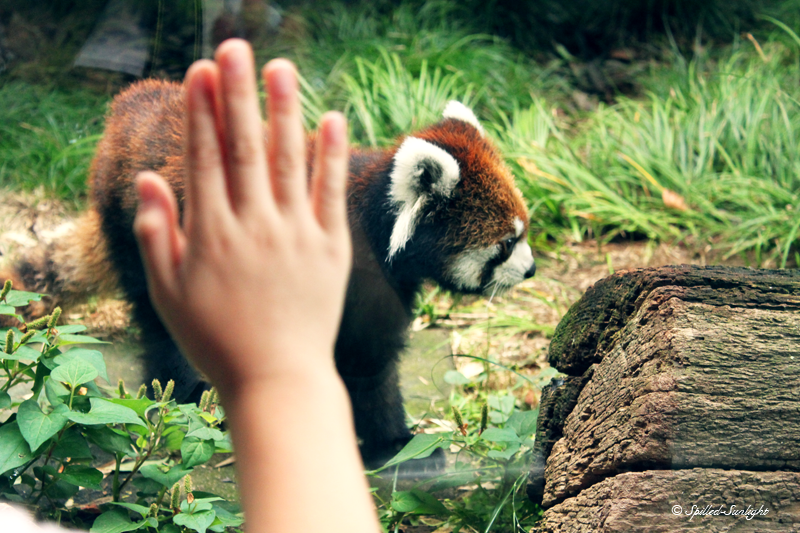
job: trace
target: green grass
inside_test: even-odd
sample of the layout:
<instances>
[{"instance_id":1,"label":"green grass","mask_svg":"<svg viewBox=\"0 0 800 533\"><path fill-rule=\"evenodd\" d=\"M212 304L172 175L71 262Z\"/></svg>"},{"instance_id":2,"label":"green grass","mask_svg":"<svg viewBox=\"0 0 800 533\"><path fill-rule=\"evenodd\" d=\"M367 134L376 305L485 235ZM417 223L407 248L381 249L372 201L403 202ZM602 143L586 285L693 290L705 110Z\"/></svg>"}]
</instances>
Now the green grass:
<instances>
[{"instance_id":1,"label":"green grass","mask_svg":"<svg viewBox=\"0 0 800 533\"><path fill-rule=\"evenodd\" d=\"M723 49L705 48L687 60L675 45L638 80L644 91L636 97L618 96L615 103L584 114L571 111L566 61L554 59L542 66L495 37L469 32L450 3L433 1L417 9L408 3L387 14L370 7L347 9L336 3L304 14L300 41L285 40L304 75L304 99L307 121L311 126L324 108L342 109L348 116L356 143L384 147L399 135L435 121L447 100L455 98L473 106L508 158L531 207L535 241L542 247L567 240L645 238L713 249L722 259L741 255L756 265L796 266L800 232L798 188L798 146L800 87L800 40L791 27L772 17L761 17L774 30L761 36L761 45L742 39ZM0 185L26 189L41 187L62 199L82 196L90 158L100 130L107 99L82 89L58 90L18 81L0 87ZM260 56L276 53L275 45Z\"/></svg>"},{"instance_id":2,"label":"green grass","mask_svg":"<svg viewBox=\"0 0 800 533\"><path fill-rule=\"evenodd\" d=\"M779 27L759 44L738 40L727 49L702 52L688 60L674 48L665 62L654 64L640 81L645 90L637 97L618 96L615 105L601 104L593 113L570 113L559 82L539 83L532 77L526 92L515 91L515 77L505 87L488 74L473 75L473 55L454 66L443 67L436 57L419 59L417 48L392 51L385 41L363 56L346 52L331 70L325 91L317 90L312 79L305 82L308 123L326 107L341 108L349 117L356 143L379 147L390 143L398 135L435 121L447 100L457 98L474 107L508 159L530 204L534 239L539 246L550 246L554 242L632 238L683 244L710 252L718 261L740 256L755 266L797 266L800 214L798 144L800 140L800 40L789 27ZM478 55L482 36L476 36L471 54ZM555 77L563 70L557 65L550 65ZM497 99L498 91L507 95L501 106ZM494 63L502 71L506 62Z\"/></svg>"},{"instance_id":3,"label":"green grass","mask_svg":"<svg viewBox=\"0 0 800 533\"><path fill-rule=\"evenodd\" d=\"M428 1L419 6L404 3L386 15L371 5L362 5L356 9L335 3L302 13L302 22L291 27L294 33L298 25L307 29L304 38L294 40L289 36L279 44L257 52L259 58L265 60L276 55L288 56L297 63L316 101L337 109L357 109L364 103L358 92L371 91L381 100L371 110L373 123L380 124L388 118L394 125L386 134L393 137L403 127L431 119L440 109L408 104L409 85L420 79L433 86L470 94L474 103L484 110L491 108L509 109L513 101L528 98L531 92L555 94L566 88L565 77L553 74L561 64L557 61L540 64L495 36L475 32L465 25L459 6L452 2ZM367 135L359 141L378 142ZM394 106L389 117L385 116L389 106ZM480 88L480 99L474 92ZM429 100L428 106L439 103ZM439 76L438 84L432 77Z\"/></svg>"},{"instance_id":4,"label":"green grass","mask_svg":"<svg viewBox=\"0 0 800 533\"><path fill-rule=\"evenodd\" d=\"M102 130L107 98L82 89L60 90L19 81L5 84L0 89L0 100L3 104L0 108L0 186L24 190L43 188L51 195L67 200L78 200L85 192L89 165Z\"/></svg>"},{"instance_id":5,"label":"green grass","mask_svg":"<svg viewBox=\"0 0 800 533\"><path fill-rule=\"evenodd\" d=\"M745 50L743 45L716 62L699 57L688 63L678 59L667 71L653 72L650 93L641 99L621 98L616 106L602 106L582 122L574 123L554 119L551 107L542 99L502 117L494 130L507 157L512 160L527 198L531 202L534 233L577 240L593 237L607 239L632 234L663 241L715 247L727 257L751 252L759 264L769 262L782 268L796 261L800 221L800 183L797 147L800 140L800 74L798 49L775 41L766 45L761 53ZM668 199L669 190L685 199L685 207Z\"/></svg>"}]
</instances>

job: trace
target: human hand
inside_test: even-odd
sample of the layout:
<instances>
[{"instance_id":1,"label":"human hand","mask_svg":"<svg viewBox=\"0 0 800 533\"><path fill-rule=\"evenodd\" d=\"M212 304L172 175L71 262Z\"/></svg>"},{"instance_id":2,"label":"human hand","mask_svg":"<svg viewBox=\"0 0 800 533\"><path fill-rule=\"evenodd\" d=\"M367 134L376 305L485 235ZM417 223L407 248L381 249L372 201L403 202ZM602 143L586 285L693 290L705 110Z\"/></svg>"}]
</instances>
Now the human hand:
<instances>
[{"instance_id":1,"label":"human hand","mask_svg":"<svg viewBox=\"0 0 800 533\"><path fill-rule=\"evenodd\" d=\"M161 318L187 357L224 393L246 382L288 374L297 375L317 370L334 371L333 352L351 260L351 248L346 215L345 194L348 156L345 118L339 113L328 113L321 119L312 178L308 183L305 143L294 65L285 60L272 60L262 71L268 96L269 139L266 145L257 97L252 52L246 42L232 39L219 46L214 61L200 60L187 71L185 133L186 181L183 224L179 225L177 201L167 183L155 173L141 173L137 179L140 204L134 225L146 269L151 298Z\"/></svg>"}]
</instances>

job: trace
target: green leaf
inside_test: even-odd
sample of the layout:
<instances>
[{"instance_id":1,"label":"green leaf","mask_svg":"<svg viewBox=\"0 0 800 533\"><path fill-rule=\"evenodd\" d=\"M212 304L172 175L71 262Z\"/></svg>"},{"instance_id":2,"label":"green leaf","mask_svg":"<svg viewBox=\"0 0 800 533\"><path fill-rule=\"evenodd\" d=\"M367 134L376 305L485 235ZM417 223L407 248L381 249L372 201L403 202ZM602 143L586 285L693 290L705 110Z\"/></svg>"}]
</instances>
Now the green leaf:
<instances>
[{"instance_id":1,"label":"green leaf","mask_svg":"<svg viewBox=\"0 0 800 533\"><path fill-rule=\"evenodd\" d=\"M181 449L182 444L186 435L176 426L172 426L162 433L162 438L164 438L166 449L171 452Z\"/></svg>"},{"instance_id":2,"label":"green leaf","mask_svg":"<svg viewBox=\"0 0 800 533\"><path fill-rule=\"evenodd\" d=\"M108 503L126 508L135 512L139 513L143 518L147 516L149 512L149 507L144 506L131 503L123 502L110 502Z\"/></svg>"},{"instance_id":3,"label":"green leaf","mask_svg":"<svg viewBox=\"0 0 800 533\"><path fill-rule=\"evenodd\" d=\"M57 330L59 334L68 334L81 332L86 330L87 328L86 326L78 324L73 324L75 325L69 324L71 325L63 325L57 326Z\"/></svg>"},{"instance_id":4,"label":"green leaf","mask_svg":"<svg viewBox=\"0 0 800 533\"><path fill-rule=\"evenodd\" d=\"M53 451L53 457L63 459L69 458L73 459L89 459L94 457L85 439L76 426L72 426L62 435Z\"/></svg>"},{"instance_id":5,"label":"green leaf","mask_svg":"<svg viewBox=\"0 0 800 533\"><path fill-rule=\"evenodd\" d=\"M15 308L12 306L7 305L3 304L0 304L0 315L2 315L17 316Z\"/></svg>"},{"instance_id":6,"label":"green leaf","mask_svg":"<svg viewBox=\"0 0 800 533\"><path fill-rule=\"evenodd\" d=\"M133 453L131 448L132 440L128 433L113 429L107 426L103 426L98 428L85 428L85 433L91 442L105 451L113 453L129 454Z\"/></svg>"},{"instance_id":7,"label":"green leaf","mask_svg":"<svg viewBox=\"0 0 800 533\"><path fill-rule=\"evenodd\" d=\"M435 492L471 484L479 474L471 470L466 471L460 471L448 472L443 475L437 476L436 481L426 488L431 492Z\"/></svg>"},{"instance_id":8,"label":"green leaf","mask_svg":"<svg viewBox=\"0 0 800 533\"><path fill-rule=\"evenodd\" d=\"M423 503L410 491L397 491L392 494L391 506L394 510L405 513L412 512Z\"/></svg>"},{"instance_id":9,"label":"green leaf","mask_svg":"<svg viewBox=\"0 0 800 533\"><path fill-rule=\"evenodd\" d=\"M10 395L5 391L0 391L0 409L6 409L12 406L12 401Z\"/></svg>"},{"instance_id":10,"label":"green leaf","mask_svg":"<svg viewBox=\"0 0 800 533\"><path fill-rule=\"evenodd\" d=\"M57 405L66 403L69 399L70 394L68 389L59 381L52 379L45 379L45 391L47 398L51 405L55 406Z\"/></svg>"},{"instance_id":11,"label":"green leaf","mask_svg":"<svg viewBox=\"0 0 800 533\"><path fill-rule=\"evenodd\" d=\"M138 424L127 425L126 429L130 432L134 433L146 438L149 438L150 434L150 430L148 427Z\"/></svg>"},{"instance_id":12,"label":"green leaf","mask_svg":"<svg viewBox=\"0 0 800 533\"><path fill-rule=\"evenodd\" d=\"M128 399L110 398L109 401L115 404L127 407L133 410L140 418L145 419L147 411L152 407L157 406L156 402L146 398L136 399Z\"/></svg>"},{"instance_id":13,"label":"green leaf","mask_svg":"<svg viewBox=\"0 0 800 533\"><path fill-rule=\"evenodd\" d=\"M65 334L59 334L57 339L57 343L59 346L75 344L109 344L108 342L99 340L92 337L83 335Z\"/></svg>"},{"instance_id":14,"label":"green leaf","mask_svg":"<svg viewBox=\"0 0 800 533\"><path fill-rule=\"evenodd\" d=\"M181 513L173 517L173 522L178 525L191 529L200 533L205 533L208 528L213 522L216 516L214 510L205 510L194 513Z\"/></svg>"},{"instance_id":15,"label":"green leaf","mask_svg":"<svg viewBox=\"0 0 800 533\"><path fill-rule=\"evenodd\" d=\"M41 352L26 345L23 345L16 349L13 354L8 354L4 353L0 354L0 359L28 361L34 362L38 360L41 354Z\"/></svg>"},{"instance_id":16,"label":"green leaf","mask_svg":"<svg viewBox=\"0 0 800 533\"><path fill-rule=\"evenodd\" d=\"M470 380L460 372L454 370L450 370L445 373L444 378L444 382L455 385L465 385L470 383Z\"/></svg>"},{"instance_id":17,"label":"green leaf","mask_svg":"<svg viewBox=\"0 0 800 533\"><path fill-rule=\"evenodd\" d=\"M509 419L506 423L506 427L514 430L519 437L523 440L529 439L536 432L537 421L539 412L537 408L536 410L524 411L515 410Z\"/></svg>"},{"instance_id":18,"label":"green leaf","mask_svg":"<svg viewBox=\"0 0 800 533\"><path fill-rule=\"evenodd\" d=\"M224 435L223 439L215 441L215 453L233 453L233 446L230 434L228 431Z\"/></svg>"},{"instance_id":19,"label":"green leaf","mask_svg":"<svg viewBox=\"0 0 800 533\"><path fill-rule=\"evenodd\" d=\"M132 484L137 487L142 495L153 496L157 495L162 488L161 483L155 481L144 477L137 476L133 479Z\"/></svg>"},{"instance_id":20,"label":"green leaf","mask_svg":"<svg viewBox=\"0 0 800 533\"><path fill-rule=\"evenodd\" d=\"M65 413L70 410L64 405L59 403L49 414L43 413L38 403L34 400L28 400L19 405L17 419L21 433L30 446L31 450L37 450L41 445L59 432L67 424L68 419Z\"/></svg>"},{"instance_id":21,"label":"green leaf","mask_svg":"<svg viewBox=\"0 0 800 533\"><path fill-rule=\"evenodd\" d=\"M45 378L50 375L50 371L45 364L38 364L34 366L36 367L35 376L34 382L32 387L32 391L35 398L39 395L44 385Z\"/></svg>"},{"instance_id":22,"label":"green leaf","mask_svg":"<svg viewBox=\"0 0 800 533\"><path fill-rule=\"evenodd\" d=\"M159 527L158 530L159 533L181 533L181 528L173 524L164 524Z\"/></svg>"},{"instance_id":23,"label":"green leaf","mask_svg":"<svg viewBox=\"0 0 800 533\"><path fill-rule=\"evenodd\" d=\"M20 432L17 421L5 424L0 427L0 474L25 464L33 458L29 445Z\"/></svg>"},{"instance_id":24,"label":"green leaf","mask_svg":"<svg viewBox=\"0 0 800 533\"><path fill-rule=\"evenodd\" d=\"M80 348L73 348L68 350L64 353L54 358L54 361L59 365L65 364L77 358L78 358L92 365L97 371L100 377L102 377L108 384L109 380L103 354L96 350L92 350Z\"/></svg>"},{"instance_id":25,"label":"green leaf","mask_svg":"<svg viewBox=\"0 0 800 533\"><path fill-rule=\"evenodd\" d=\"M79 358L74 358L66 363L55 368L51 373L51 379L69 384L73 389L85 383L93 380L100 374L95 367L89 363Z\"/></svg>"},{"instance_id":26,"label":"green leaf","mask_svg":"<svg viewBox=\"0 0 800 533\"><path fill-rule=\"evenodd\" d=\"M243 516L241 512L235 513L222 506L229 504L229 502L224 502L221 504L214 504L213 509L216 514L215 520L210 527L213 531L225 531L225 528L230 527L237 527L243 524L244 520ZM195 491L195 495L199 494Z\"/></svg>"},{"instance_id":27,"label":"green leaf","mask_svg":"<svg viewBox=\"0 0 800 533\"><path fill-rule=\"evenodd\" d=\"M141 522L137 523L132 522L129 517L127 512L120 509L112 509L99 516L95 521L89 533L122 533L138 529L142 524Z\"/></svg>"},{"instance_id":28,"label":"green leaf","mask_svg":"<svg viewBox=\"0 0 800 533\"><path fill-rule=\"evenodd\" d=\"M399 512L421 514L449 514L448 510L434 497L428 493L417 489L409 491L397 491L392 494L392 508Z\"/></svg>"},{"instance_id":29,"label":"green leaf","mask_svg":"<svg viewBox=\"0 0 800 533\"><path fill-rule=\"evenodd\" d=\"M55 361L56 356L60 355L61 351L56 349L55 355L48 352L43 358L42 356L40 360L41 364L50 370L54 369L59 365Z\"/></svg>"},{"instance_id":30,"label":"green leaf","mask_svg":"<svg viewBox=\"0 0 800 533\"><path fill-rule=\"evenodd\" d=\"M192 472L192 468L186 468L180 464L173 467L167 472L162 472L157 464L146 464L140 468L140 472L144 477L156 481L169 488L181 479L186 475Z\"/></svg>"},{"instance_id":31,"label":"green leaf","mask_svg":"<svg viewBox=\"0 0 800 533\"><path fill-rule=\"evenodd\" d=\"M209 424L213 424L217 422L218 420L216 417L209 413L205 412L201 412L197 415Z\"/></svg>"},{"instance_id":32,"label":"green leaf","mask_svg":"<svg viewBox=\"0 0 800 533\"><path fill-rule=\"evenodd\" d=\"M445 506L436 498L431 494L425 491L418 489L412 489L412 493L422 502L422 505L416 508L415 512L420 514L443 515L448 515L449 512Z\"/></svg>"},{"instance_id":33,"label":"green leaf","mask_svg":"<svg viewBox=\"0 0 800 533\"><path fill-rule=\"evenodd\" d=\"M63 472L59 474L60 479L67 483L78 486L97 490L101 488L101 483L104 477L102 473L97 469L85 466L68 466Z\"/></svg>"},{"instance_id":34,"label":"green leaf","mask_svg":"<svg viewBox=\"0 0 800 533\"><path fill-rule=\"evenodd\" d=\"M501 451L497 450L490 450L487 455L491 458L497 459L508 460L520 449L521 445L519 442L508 442L506 449Z\"/></svg>"},{"instance_id":35,"label":"green leaf","mask_svg":"<svg viewBox=\"0 0 800 533\"><path fill-rule=\"evenodd\" d=\"M412 459L420 459L428 457L438 448L449 446L451 441L440 434L416 434L398 454L386 463L382 469L399 464Z\"/></svg>"},{"instance_id":36,"label":"green leaf","mask_svg":"<svg viewBox=\"0 0 800 533\"><path fill-rule=\"evenodd\" d=\"M181 445L181 451L182 463L186 468L190 468L208 461L213 456L215 449L214 440L201 440L193 437L189 437L184 439Z\"/></svg>"},{"instance_id":37,"label":"green leaf","mask_svg":"<svg viewBox=\"0 0 800 533\"><path fill-rule=\"evenodd\" d=\"M59 478L56 483L52 484L45 490L45 494L52 499L64 499L69 498L78 493L80 489L79 486L64 481Z\"/></svg>"},{"instance_id":38,"label":"green leaf","mask_svg":"<svg viewBox=\"0 0 800 533\"><path fill-rule=\"evenodd\" d=\"M494 428L489 428L481 434L482 439L492 442L519 442L520 439L514 430L509 428L504 429Z\"/></svg>"},{"instance_id":39,"label":"green leaf","mask_svg":"<svg viewBox=\"0 0 800 533\"><path fill-rule=\"evenodd\" d=\"M71 412L67 414L68 418L77 423L89 425L96 424L133 424L146 425L133 410L127 407L115 404L103 399L97 398L90 398L91 408L88 413Z\"/></svg>"},{"instance_id":40,"label":"green leaf","mask_svg":"<svg viewBox=\"0 0 800 533\"><path fill-rule=\"evenodd\" d=\"M180 505L181 512L188 513L194 513L205 510L211 510L213 506L210 502L222 499L218 497L210 500L209 499L201 500L195 500L193 503L189 504L187 500L183 500Z\"/></svg>"},{"instance_id":41,"label":"green leaf","mask_svg":"<svg viewBox=\"0 0 800 533\"><path fill-rule=\"evenodd\" d=\"M501 423L506 421L513 411L515 403L515 398L511 395L501 396L490 394L488 398L488 405L494 412L490 410L490 416L493 423Z\"/></svg>"},{"instance_id":42,"label":"green leaf","mask_svg":"<svg viewBox=\"0 0 800 533\"><path fill-rule=\"evenodd\" d=\"M40 294L31 292L12 290L6 295L5 301L6 305L14 307L22 307L27 305L32 301L40 301L42 297Z\"/></svg>"},{"instance_id":43,"label":"green leaf","mask_svg":"<svg viewBox=\"0 0 800 533\"><path fill-rule=\"evenodd\" d=\"M201 421L197 415L193 414L190 417L189 428L186 437L195 437L204 440L219 440L224 437L223 433L217 429L208 427Z\"/></svg>"}]
</instances>

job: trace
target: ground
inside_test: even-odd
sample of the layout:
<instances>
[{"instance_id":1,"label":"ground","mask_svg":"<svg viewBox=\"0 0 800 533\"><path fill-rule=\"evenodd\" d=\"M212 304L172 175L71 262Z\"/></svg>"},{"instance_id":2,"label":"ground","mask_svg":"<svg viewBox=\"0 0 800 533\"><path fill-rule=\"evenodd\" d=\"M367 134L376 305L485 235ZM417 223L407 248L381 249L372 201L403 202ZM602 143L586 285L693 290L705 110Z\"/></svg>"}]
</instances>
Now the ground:
<instances>
[{"instance_id":1,"label":"ground","mask_svg":"<svg viewBox=\"0 0 800 533\"><path fill-rule=\"evenodd\" d=\"M425 412L426 397L442 395L440 378L452 365L469 378L484 370L484 363L465 357L448 357L457 354L469 354L517 368L520 373L535 377L547 369L546 356L549 336L567 309L590 285L614 271L650 266L687 263L705 263L708 258L679 247L645 241L599 245L595 242L558 245L551 251L536 251L538 269L535 277L520 284L508 293L491 299L468 297L457 300L450 295L431 292L422 313L413 324L404 375L404 390L419 415ZM68 229L70 220L76 214L69 207L40 193L6 192L0 205L0 252L3 261L41 242L49 242ZM127 305L121 300L91 301L66 312L67 321L84 323L94 335L114 341L115 345L109 349L109 367L114 379L123 376L133 389L141 378L135 358L135 332L130 328ZM513 378L512 373L493 373L493 387L500 388ZM538 402L538 390L527 390L523 396L525 401L533 406Z\"/></svg>"},{"instance_id":2,"label":"ground","mask_svg":"<svg viewBox=\"0 0 800 533\"><path fill-rule=\"evenodd\" d=\"M549 337L562 316L590 285L614 271L642 267L707 261L706 257L694 254L681 247L641 241L600 245L595 242L555 246L552 251L536 250L538 269L535 277L522 283L506 294L490 298L466 297L459 299L430 288L410 332L409 347L403 359L402 384L411 422L417 423L421 432L453 431L444 402L453 387L443 379L446 371L456 369L469 379L489 369L486 387L494 391L511 388L520 381L516 374L502 369L510 367L531 380L512 388L514 395L533 409L538 405L541 387L555 373L546 362ZM76 214L63 204L36 193L5 192L0 207L0 260L4 261L32 246L55 239L69 228L69 220ZM91 302L65 312L66 321L85 324L92 335L113 342L103 348L112 384L124 377L129 390L136 390L143 378L137 358L136 331L129 325L127 304L117 299ZM208 467L197 481L205 490L228 495L234 490L230 482L234 475L231 468L216 469ZM210 461L214 465L226 458Z\"/></svg>"}]
</instances>

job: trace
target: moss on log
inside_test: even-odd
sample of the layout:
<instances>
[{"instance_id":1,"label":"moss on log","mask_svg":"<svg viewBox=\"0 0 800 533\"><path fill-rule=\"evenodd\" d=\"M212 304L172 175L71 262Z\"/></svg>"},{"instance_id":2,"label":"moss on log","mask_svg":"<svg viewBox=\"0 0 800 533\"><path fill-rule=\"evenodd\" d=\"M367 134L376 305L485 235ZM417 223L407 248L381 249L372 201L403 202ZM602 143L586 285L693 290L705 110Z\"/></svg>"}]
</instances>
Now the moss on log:
<instances>
[{"instance_id":1,"label":"moss on log","mask_svg":"<svg viewBox=\"0 0 800 533\"><path fill-rule=\"evenodd\" d=\"M555 331L549 350L550 364L562 372L572 375L580 375L592 364L602 360L604 349L615 335L627 322L628 318L640 308L643 298L658 287L668 287L684 293L683 299L713 305L732 305L738 307L800 309L800 276L795 270L759 270L719 267L701 267L682 265L678 266L618 272L589 288L582 299L572 306Z\"/></svg>"}]
</instances>

